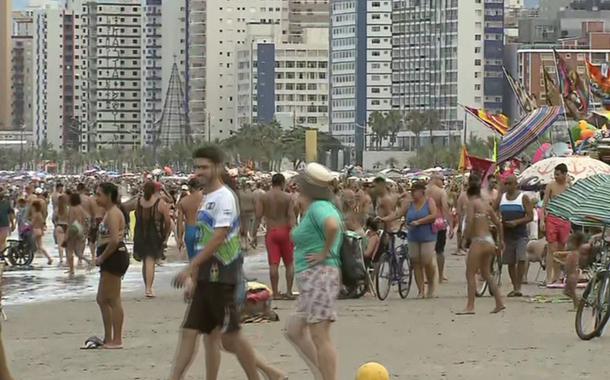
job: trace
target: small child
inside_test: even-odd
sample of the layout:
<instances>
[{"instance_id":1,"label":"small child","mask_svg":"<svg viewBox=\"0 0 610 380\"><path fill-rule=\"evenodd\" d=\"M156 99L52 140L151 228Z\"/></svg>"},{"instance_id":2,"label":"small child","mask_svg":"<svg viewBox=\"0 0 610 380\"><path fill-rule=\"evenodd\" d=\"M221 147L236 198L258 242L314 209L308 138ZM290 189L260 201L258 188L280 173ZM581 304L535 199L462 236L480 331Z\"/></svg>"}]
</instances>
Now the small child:
<instances>
[{"instance_id":1,"label":"small child","mask_svg":"<svg viewBox=\"0 0 610 380\"><path fill-rule=\"evenodd\" d=\"M592 239L588 241L584 233L577 231L570 236L568 243L571 250L567 251L559 251L554 253L554 259L565 266L566 276L566 281L564 289L564 294L572 299L574 307L576 310L579 300L576 294L576 290L579 278L580 270L589 268L595 259L592 249Z\"/></svg>"}]
</instances>

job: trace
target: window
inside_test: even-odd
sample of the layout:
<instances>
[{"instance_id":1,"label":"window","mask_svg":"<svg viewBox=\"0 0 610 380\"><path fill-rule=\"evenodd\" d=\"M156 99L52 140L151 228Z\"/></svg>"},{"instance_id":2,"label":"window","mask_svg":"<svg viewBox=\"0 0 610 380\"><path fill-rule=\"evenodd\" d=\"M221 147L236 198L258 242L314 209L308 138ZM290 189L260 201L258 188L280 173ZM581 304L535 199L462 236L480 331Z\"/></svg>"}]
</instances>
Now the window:
<instances>
[{"instance_id":1,"label":"window","mask_svg":"<svg viewBox=\"0 0 610 380\"><path fill-rule=\"evenodd\" d=\"M475 39L476 41L480 41L481 39L481 35L479 34L475 34Z\"/></svg>"},{"instance_id":2,"label":"window","mask_svg":"<svg viewBox=\"0 0 610 380\"><path fill-rule=\"evenodd\" d=\"M474 63L476 67L477 66L481 66L481 60L479 59L475 59Z\"/></svg>"}]
</instances>

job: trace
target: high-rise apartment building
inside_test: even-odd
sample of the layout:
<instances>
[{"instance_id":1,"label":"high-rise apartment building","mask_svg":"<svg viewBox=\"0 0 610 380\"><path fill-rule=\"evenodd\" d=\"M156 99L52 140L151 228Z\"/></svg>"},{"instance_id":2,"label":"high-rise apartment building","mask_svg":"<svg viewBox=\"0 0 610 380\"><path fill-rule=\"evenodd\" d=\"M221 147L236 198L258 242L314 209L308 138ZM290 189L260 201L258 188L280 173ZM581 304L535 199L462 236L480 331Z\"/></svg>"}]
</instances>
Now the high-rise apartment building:
<instances>
[{"instance_id":1,"label":"high-rise apartment building","mask_svg":"<svg viewBox=\"0 0 610 380\"><path fill-rule=\"evenodd\" d=\"M283 14L282 19L282 38L286 41L299 42L303 42L304 34L304 30L310 28L328 28L329 24L330 4L330 0L289 0L282 7Z\"/></svg>"},{"instance_id":2,"label":"high-rise apartment building","mask_svg":"<svg viewBox=\"0 0 610 380\"><path fill-rule=\"evenodd\" d=\"M237 87L236 92L236 117L239 127L259 123L268 123L274 120L278 121L282 127L289 128L296 125L328 131L328 28L308 28L300 31L299 42L285 43L280 42L277 25L261 24L249 24L248 29L248 36L245 44L238 48L236 54Z\"/></svg>"},{"instance_id":3,"label":"high-rise apartment building","mask_svg":"<svg viewBox=\"0 0 610 380\"><path fill-rule=\"evenodd\" d=\"M206 137L212 140L226 138L239 127L235 115L235 86L236 80L235 55L236 49L245 43L247 23L281 24L282 9L288 2L280 0L237 0L229 2L198 0L190 0L189 5L189 81L188 90L190 126L195 135L207 135L208 128L211 133Z\"/></svg>"},{"instance_id":4,"label":"high-rise apartment building","mask_svg":"<svg viewBox=\"0 0 610 380\"><path fill-rule=\"evenodd\" d=\"M482 108L492 112L501 111L504 80L502 70L504 29L503 31L504 0L474 0L460 1L458 6L458 0L442 0L433 6L428 2L413 0L395 0L393 12L393 58L392 105L394 109L405 111L436 111L440 118L442 128L448 130L462 129L465 117L460 105ZM475 133L487 133L482 127L470 129Z\"/></svg>"},{"instance_id":5,"label":"high-rise apartment building","mask_svg":"<svg viewBox=\"0 0 610 380\"><path fill-rule=\"evenodd\" d=\"M34 48L33 31L34 27L33 18L31 12L23 11L15 11L12 16L13 27L12 44L12 63L11 72L12 94L12 125L14 129L32 130L33 126L33 106L35 93L34 88Z\"/></svg>"},{"instance_id":6,"label":"high-rise apartment building","mask_svg":"<svg viewBox=\"0 0 610 380\"><path fill-rule=\"evenodd\" d=\"M391 110L392 68L392 2L388 0L337 0L331 2L330 53L330 133L347 146L356 146L356 161L361 163L367 122L371 113L375 111L386 112Z\"/></svg>"},{"instance_id":7,"label":"high-rise apartment building","mask_svg":"<svg viewBox=\"0 0 610 380\"><path fill-rule=\"evenodd\" d=\"M159 132L159 123L167 94L172 67L175 61L179 69L180 80L184 83L188 71L187 62L187 0L146 0L144 11L143 40L143 68L142 117L143 126L141 135L143 144L148 145L153 143Z\"/></svg>"},{"instance_id":8,"label":"high-rise apartment building","mask_svg":"<svg viewBox=\"0 0 610 380\"><path fill-rule=\"evenodd\" d=\"M71 20L65 18L64 31L73 27L74 45L80 39L86 58L77 69L76 62L68 68L64 63L64 121L71 117L78 132L78 142L82 152L90 149L111 148L128 149L141 145L142 51L142 6L139 0L99 0L83 2L81 12L77 9L73 17L73 24L68 24ZM69 78L82 77L86 77L88 85L85 89L72 87L80 96L79 102L74 105L74 115L67 110L73 105L66 97L66 87L73 85ZM75 60L76 49L66 51L67 42L71 37L64 33L64 60L71 52ZM87 108L86 118L75 118L77 104ZM84 20L82 27L77 29L77 17ZM73 100L77 100L75 93Z\"/></svg>"},{"instance_id":9,"label":"high-rise apartment building","mask_svg":"<svg viewBox=\"0 0 610 380\"><path fill-rule=\"evenodd\" d=\"M11 0L0 1L0 130L12 129L11 94L11 52L12 48L11 37L12 33L11 29L12 25L11 19L12 9L12 4Z\"/></svg>"}]
</instances>

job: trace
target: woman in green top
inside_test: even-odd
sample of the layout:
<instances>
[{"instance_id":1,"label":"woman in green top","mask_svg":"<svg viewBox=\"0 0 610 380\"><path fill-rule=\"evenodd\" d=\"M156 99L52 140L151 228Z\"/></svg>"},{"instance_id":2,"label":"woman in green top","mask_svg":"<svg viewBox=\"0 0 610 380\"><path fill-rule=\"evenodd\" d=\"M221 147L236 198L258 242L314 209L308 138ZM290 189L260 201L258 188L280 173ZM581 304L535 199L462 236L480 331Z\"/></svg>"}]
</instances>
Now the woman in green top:
<instances>
[{"instance_id":1,"label":"woman in green top","mask_svg":"<svg viewBox=\"0 0 610 380\"><path fill-rule=\"evenodd\" d=\"M299 291L295 315L287 321L287 337L294 345L312 371L316 379L336 380L337 354L330 335L330 324L336 320L336 301L340 288L340 263L339 252L341 241L342 218L340 212L332 203L333 195L329 187L332 177L329 171L322 165L310 163L298 180L300 191L299 203L304 213L300 223L292 232L294 246L296 281Z\"/></svg>"}]
</instances>

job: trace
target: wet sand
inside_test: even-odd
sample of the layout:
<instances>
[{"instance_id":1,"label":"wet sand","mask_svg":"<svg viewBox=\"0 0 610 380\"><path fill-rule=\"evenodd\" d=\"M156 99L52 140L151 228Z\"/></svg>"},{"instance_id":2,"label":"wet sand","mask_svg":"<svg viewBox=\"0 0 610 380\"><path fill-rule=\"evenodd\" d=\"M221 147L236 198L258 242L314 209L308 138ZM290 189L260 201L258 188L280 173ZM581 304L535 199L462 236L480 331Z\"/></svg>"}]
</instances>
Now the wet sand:
<instances>
[{"instance_id":1,"label":"wet sand","mask_svg":"<svg viewBox=\"0 0 610 380\"><path fill-rule=\"evenodd\" d=\"M351 380L360 364L369 361L379 361L389 369L393 379L555 379L560 378L601 379L607 376L608 370L605 362L610 351L610 335L587 343L580 341L574 331L574 313L569 313L570 303L544 304L528 302L528 298L506 300L507 309L498 315L489 315L494 300L487 296L476 301L476 316L456 316L452 313L464 308L466 295L463 261L461 257L449 256L447 261L450 283L440 285L437 300L416 300L414 283L408 300L401 300L394 290L387 301L381 302L369 295L359 300L339 301L340 319L333 327L333 335L339 351L339 380ZM78 350L86 337L102 334L101 322L93 291L84 291L84 298L61 298L48 302L33 302L9 305L5 308L10 320L3 323L4 340L15 377L22 380L56 379L118 380L135 379L147 380L167 379L178 339L179 328L186 308L180 293L169 287L169 278L180 266L168 265L157 278L157 299L144 299L142 285L137 283L139 266L132 262L133 283L124 294L125 324L125 347L122 351ZM288 373L290 379L300 380L311 378L304 364L282 336L283 322L265 324L245 325L242 329L258 351L272 363ZM245 379L236 359L224 353L220 380ZM266 280L263 255L249 259L248 276ZM204 358L201 350L186 379L203 379ZM274 304L281 319L285 320L292 310L293 302L279 301ZM529 296L541 294L558 295L561 291L541 289L534 285L527 285L524 289ZM504 295L509 289L507 272L504 272ZM530 271L532 281L538 267L535 263Z\"/></svg>"}]
</instances>

